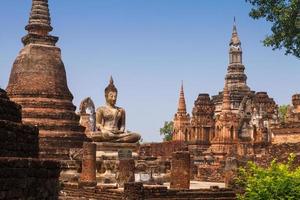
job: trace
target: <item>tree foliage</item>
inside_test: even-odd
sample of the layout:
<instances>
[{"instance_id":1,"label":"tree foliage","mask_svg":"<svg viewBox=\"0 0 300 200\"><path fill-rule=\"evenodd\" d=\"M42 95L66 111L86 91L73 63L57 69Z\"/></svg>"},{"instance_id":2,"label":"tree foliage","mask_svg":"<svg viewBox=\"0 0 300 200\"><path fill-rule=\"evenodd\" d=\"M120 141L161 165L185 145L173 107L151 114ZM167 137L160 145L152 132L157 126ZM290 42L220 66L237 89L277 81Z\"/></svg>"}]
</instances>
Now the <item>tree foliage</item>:
<instances>
[{"instance_id":1,"label":"tree foliage","mask_svg":"<svg viewBox=\"0 0 300 200\"><path fill-rule=\"evenodd\" d=\"M279 106L279 110L278 108L279 113L279 117L281 122L285 122L286 117L288 109L288 105L283 105Z\"/></svg>"},{"instance_id":2,"label":"tree foliage","mask_svg":"<svg viewBox=\"0 0 300 200\"><path fill-rule=\"evenodd\" d=\"M269 46L273 48L273 50L285 48L285 54L291 54L299 58L300 58L300 40L299 29L296 28L296 21L299 23L296 19L300 8L299 4L299 0L245 0L254 6L253 7L249 14L253 19L257 19L264 18L268 21L272 23L271 30L272 34L267 36L263 41L264 46Z\"/></svg>"},{"instance_id":3,"label":"tree foliage","mask_svg":"<svg viewBox=\"0 0 300 200\"><path fill-rule=\"evenodd\" d=\"M160 127L160 135L163 135L164 137L164 141L170 141L172 140L173 132L173 122L171 121L167 122L169 121L165 121L164 125L161 129Z\"/></svg>"},{"instance_id":4,"label":"tree foliage","mask_svg":"<svg viewBox=\"0 0 300 200\"><path fill-rule=\"evenodd\" d=\"M249 162L247 168L240 168L239 175L237 181L238 185L244 187L244 193L239 196L238 200L296 200L300 199L300 167L296 168L293 168L292 165L295 155L291 154L287 163L279 163L274 160L268 168L264 168L260 167L252 162Z\"/></svg>"}]
</instances>

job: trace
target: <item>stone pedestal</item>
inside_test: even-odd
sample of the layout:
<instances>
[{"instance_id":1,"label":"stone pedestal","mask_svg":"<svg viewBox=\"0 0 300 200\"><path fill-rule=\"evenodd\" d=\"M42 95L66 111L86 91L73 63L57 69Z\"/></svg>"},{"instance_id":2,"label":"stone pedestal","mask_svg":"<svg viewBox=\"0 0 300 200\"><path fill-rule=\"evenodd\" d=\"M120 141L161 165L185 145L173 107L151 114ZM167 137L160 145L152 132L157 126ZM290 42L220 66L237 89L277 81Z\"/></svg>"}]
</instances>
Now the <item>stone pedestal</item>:
<instances>
[{"instance_id":1,"label":"stone pedestal","mask_svg":"<svg viewBox=\"0 0 300 200\"><path fill-rule=\"evenodd\" d=\"M124 187L124 184L130 182L134 182L135 180L135 164L134 159L130 158L128 159L123 159L119 160L118 167L117 175L116 177L117 183L119 187Z\"/></svg>"},{"instance_id":2,"label":"stone pedestal","mask_svg":"<svg viewBox=\"0 0 300 200\"><path fill-rule=\"evenodd\" d=\"M80 185L85 186L95 186L97 185L96 176L96 144L85 142L83 145L83 152L82 167L82 171L80 177Z\"/></svg>"},{"instance_id":3,"label":"stone pedestal","mask_svg":"<svg viewBox=\"0 0 300 200\"><path fill-rule=\"evenodd\" d=\"M137 157L138 144L134 143L119 143L99 142L95 142L96 146L96 152L97 172L97 181L100 183L116 183L116 176L119 157L118 159L118 152L121 150L130 150L132 153L132 157L133 159Z\"/></svg>"},{"instance_id":4,"label":"stone pedestal","mask_svg":"<svg viewBox=\"0 0 300 200\"><path fill-rule=\"evenodd\" d=\"M190 185L190 153L187 151L183 151L181 152L174 152L172 155L171 177L170 188L179 189L189 189Z\"/></svg>"}]
</instances>

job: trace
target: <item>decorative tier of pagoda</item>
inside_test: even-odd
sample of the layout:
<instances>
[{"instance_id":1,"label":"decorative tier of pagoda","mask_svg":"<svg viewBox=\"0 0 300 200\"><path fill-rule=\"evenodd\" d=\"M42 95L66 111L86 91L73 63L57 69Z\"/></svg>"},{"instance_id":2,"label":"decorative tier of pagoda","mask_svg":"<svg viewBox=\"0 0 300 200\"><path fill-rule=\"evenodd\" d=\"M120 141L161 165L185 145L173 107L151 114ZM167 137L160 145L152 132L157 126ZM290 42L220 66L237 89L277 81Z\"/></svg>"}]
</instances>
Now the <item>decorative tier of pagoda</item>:
<instances>
[{"instance_id":1,"label":"decorative tier of pagoda","mask_svg":"<svg viewBox=\"0 0 300 200\"><path fill-rule=\"evenodd\" d=\"M199 94L196 100L195 101L194 106L192 111L191 126L191 135L192 135L191 139L192 141L204 144L208 144L210 141L214 136L214 126L215 122L214 117L214 105L209 95L210 94Z\"/></svg>"}]
</instances>

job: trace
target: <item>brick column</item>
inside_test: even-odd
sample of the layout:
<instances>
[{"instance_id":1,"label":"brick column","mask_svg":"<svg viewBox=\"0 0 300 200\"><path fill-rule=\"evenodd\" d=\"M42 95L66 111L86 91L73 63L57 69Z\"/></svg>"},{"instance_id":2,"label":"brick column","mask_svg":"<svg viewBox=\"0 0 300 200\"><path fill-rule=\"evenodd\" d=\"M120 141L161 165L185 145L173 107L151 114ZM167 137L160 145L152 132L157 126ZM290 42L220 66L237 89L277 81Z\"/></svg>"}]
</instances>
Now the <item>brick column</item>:
<instances>
[{"instance_id":1,"label":"brick column","mask_svg":"<svg viewBox=\"0 0 300 200\"><path fill-rule=\"evenodd\" d=\"M179 152L175 152L172 154L171 175L171 179L170 188L179 189L189 189L190 185L190 153L187 151L181 151Z\"/></svg>"},{"instance_id":2,"label":"brick column","mask_svg":"<svg viewBox=\"0 0 300 200\"><path fill-rule=\"evenodd\" d=\"M130 158L126 159L123 159L119 160L117 176L116 179L119 187L124 187L125 182L126 183L133 182L135 181L135 164L134 159Z\"/></svg>"},{"instance_id":3,"label":"brick column","mask_svg":"<svg viewBox=\"0 0 300 200\"><path fill-rule=\"evenodd\" d=\"M96 176L96 144L87 142L84 142L83 147L83 152L82 167L82 171L80 177L80 184L81 186L85 186L92 187L97 185Z\"/></svg>"}]
</instances>

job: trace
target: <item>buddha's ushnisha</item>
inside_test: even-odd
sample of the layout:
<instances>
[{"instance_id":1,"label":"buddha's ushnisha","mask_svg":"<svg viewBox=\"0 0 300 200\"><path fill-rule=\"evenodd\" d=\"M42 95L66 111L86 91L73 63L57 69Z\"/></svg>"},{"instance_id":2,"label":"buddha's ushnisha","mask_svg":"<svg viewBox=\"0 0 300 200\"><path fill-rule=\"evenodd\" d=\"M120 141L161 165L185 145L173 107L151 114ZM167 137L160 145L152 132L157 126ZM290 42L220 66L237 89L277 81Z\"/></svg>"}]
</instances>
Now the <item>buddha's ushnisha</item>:
<instances>
[{"instance_id":1,"label":"buddha's ushnisha","mask_svg":"<svg viewBox=\"0 0 300 200\"><path fill-rule=\"evenodd\" d=\"M116 106L117 96L118 91L114 84L112 77L111 76L109 84L105 89L105 94L106 104L98 108L96 112L96 127L97 131L92 134L93 140L97 142L106 142L127 143L133 143L138 142L141 138L139 134L131 132L125 130L125 109Z\"/></svg>"}]
</instances>

